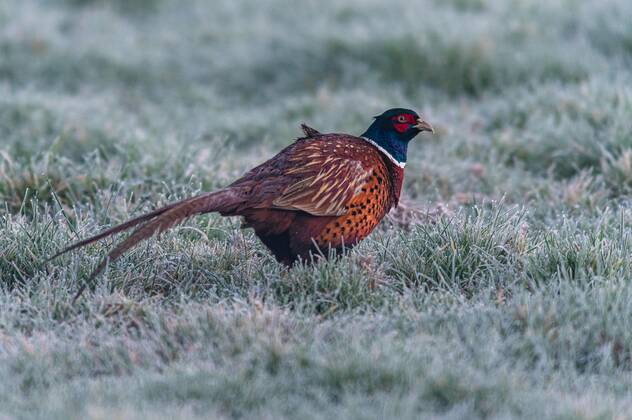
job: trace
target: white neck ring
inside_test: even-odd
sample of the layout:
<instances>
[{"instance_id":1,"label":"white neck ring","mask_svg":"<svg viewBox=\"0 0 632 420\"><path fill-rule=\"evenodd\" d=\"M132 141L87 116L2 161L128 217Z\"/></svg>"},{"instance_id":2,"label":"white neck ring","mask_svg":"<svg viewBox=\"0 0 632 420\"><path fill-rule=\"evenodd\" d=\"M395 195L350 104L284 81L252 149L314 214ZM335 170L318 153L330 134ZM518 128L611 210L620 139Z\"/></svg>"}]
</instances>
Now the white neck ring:
<instances>
[{"instance_id":1,"label":"white neck ring","mask_svg":"<svg viewBox=\"0 0 632 420\"><path fill-rule=\"evenodd\" d=\"M373 145L384 154L397 166L403 169L405 167L406 163L407 162L400 162L397 160L387 151L381 146L371 139L366 137L360 137Z\"/></svg>"}]
</instances>

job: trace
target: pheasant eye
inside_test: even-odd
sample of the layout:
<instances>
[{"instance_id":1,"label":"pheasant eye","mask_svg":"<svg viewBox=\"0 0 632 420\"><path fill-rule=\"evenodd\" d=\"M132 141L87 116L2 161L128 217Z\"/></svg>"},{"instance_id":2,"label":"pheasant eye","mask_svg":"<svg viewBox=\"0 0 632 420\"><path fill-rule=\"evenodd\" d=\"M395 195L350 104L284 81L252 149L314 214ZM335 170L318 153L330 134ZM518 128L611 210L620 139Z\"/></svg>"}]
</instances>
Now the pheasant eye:
<instances>
[{"instance_id":1,"label":"pheasant eye","mask_svg":"<svg viewBox=\"0 0 632 420\"><path fill-rule=\"evenodd\" d=\"M401 115L397 116L397 122L402 123L407 123L408 121L407 117L404 115Z\"/></svg>"}]
</instances>

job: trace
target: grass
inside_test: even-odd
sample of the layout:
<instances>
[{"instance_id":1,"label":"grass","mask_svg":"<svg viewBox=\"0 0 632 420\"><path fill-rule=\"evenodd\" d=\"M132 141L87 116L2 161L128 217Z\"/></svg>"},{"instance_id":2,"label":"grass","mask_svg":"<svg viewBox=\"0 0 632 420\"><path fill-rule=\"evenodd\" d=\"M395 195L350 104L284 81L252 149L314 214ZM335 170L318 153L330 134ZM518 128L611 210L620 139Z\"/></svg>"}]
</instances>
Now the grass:
<instances>
[{"instance_id":1,"label":"grass","mask_svg":"<svg viewBox=\"0 0 632 420\"><path fill-rule=\"evenodd\" d=\"M632 408L632 284L632 89L632 28L632 7L624 0L591 1L535 0L306 1L294 8L281 1L54 0L0 1L0 379L0 418L482 418L628 418ZM43 261L60 247L165 203L221 187L292 141L302 120L322 131L362 132L372 116L394 105L416 108L437 128L436 136L421 136L411 144L403 194L404 202L366 241L340 258L287 270L277 263L249 230L240 230L238 220L207 215L143 244L109 268L96 285L73 307L72 296L112 243L108 240L45 265Z\"/></svg>"}]
</instances>

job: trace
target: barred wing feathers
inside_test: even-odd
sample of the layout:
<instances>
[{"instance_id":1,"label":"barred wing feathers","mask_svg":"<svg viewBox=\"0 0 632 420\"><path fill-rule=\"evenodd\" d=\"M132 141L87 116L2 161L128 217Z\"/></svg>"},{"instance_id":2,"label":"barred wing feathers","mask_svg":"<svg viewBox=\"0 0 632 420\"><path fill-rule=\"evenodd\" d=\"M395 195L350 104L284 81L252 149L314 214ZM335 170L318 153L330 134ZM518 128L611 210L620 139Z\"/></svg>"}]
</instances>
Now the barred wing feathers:
<instances>
[{"instance_id":1,"label":"barred wing feathers","mask_svg":"<svg viewBox=\"0 0 632 420\"><path fill-rule=\"evenodd\" d=\"M285 171L285 176L293 178L294 182L290 183L272 203L275 208L290 210L300 210L318 216L338 216L347 213L347 203L359 192L370 176L372 171L364 166L361 159L354 157L352 153L343 153L344 143L337 141L332 144L320 142L307 143L302 147L296 149L287 158L290 167Z\"/></svg>"}]
</instances>

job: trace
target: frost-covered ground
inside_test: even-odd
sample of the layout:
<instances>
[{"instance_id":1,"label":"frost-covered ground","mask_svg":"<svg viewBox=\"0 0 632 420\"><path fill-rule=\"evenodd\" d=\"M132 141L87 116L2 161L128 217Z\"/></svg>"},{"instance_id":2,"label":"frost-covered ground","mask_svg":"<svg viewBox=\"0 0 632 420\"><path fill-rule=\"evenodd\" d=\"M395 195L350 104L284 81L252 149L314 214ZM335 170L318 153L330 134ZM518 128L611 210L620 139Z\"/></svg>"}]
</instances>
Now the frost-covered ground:
<instances>
[{"instance_id":1,"label":"frost-covered ground","mask_svg":"<svg viewBox=\"0 0 632 420\"><path fill-rule=\"evenodd\" d=\"M447 418L630 418L632 414L632 6L628 0L438 0L350 1L0 0L0 418ZM403 195L407 204L357 249L333 262L284 270L239 221L207 215L141 246L115 264L74 307L70 304L73 292L107 250L110 240L42 266L42 260L64 245L161 204L223 186L297 137L302 120L322 131L362 132L374 115L394 105L416 108L438 129L436 136L420 136L412 143Z\"/></svg>"}]
</instances>

